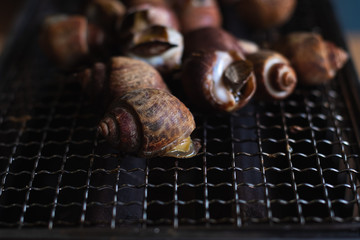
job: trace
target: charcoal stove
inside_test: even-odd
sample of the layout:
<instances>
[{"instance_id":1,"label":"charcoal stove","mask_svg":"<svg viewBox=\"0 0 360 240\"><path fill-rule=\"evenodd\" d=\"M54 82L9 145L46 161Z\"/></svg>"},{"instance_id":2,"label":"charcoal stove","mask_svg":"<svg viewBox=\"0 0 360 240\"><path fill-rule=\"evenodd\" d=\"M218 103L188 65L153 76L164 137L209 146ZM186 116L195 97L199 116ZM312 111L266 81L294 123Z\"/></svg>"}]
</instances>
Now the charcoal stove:
<instances>
[{"instance_id":1,"label":"charcoal stove","mask_svg":"<svg viewBox=\"0 0 360 240\"><path fill-rule=\"evenodd\" d=\"M360 221L359 169L360 139L359 123L360 115L360 85L350 60L332 82L316 87L298 87L292 96L285 101L265 102L253 100L248 106L230 115L218 114L210 115L194 112L197 127L194 134L204 145L198 156L185 160L162 158L148 160L124 155L111 148L95 131L100 116L78 86L68 81L68 76L60 72L48 61L39 48L37 40L41 22L45 15L56 13L77 13L84 1L49 1L33 0L26 5L17 23L0 63L0 236L10 238L103 238L107 237L180 238L266 238L277 235L306 237L335 236L359 237ZM301 30L321 32L322 36L347 49L329 0L301 0L291 21L279 30L264 32L253 32L240 25L231 10L223 6L225 28L237 35L262 43L279 33Z\"/></svg>"}]
</instances>

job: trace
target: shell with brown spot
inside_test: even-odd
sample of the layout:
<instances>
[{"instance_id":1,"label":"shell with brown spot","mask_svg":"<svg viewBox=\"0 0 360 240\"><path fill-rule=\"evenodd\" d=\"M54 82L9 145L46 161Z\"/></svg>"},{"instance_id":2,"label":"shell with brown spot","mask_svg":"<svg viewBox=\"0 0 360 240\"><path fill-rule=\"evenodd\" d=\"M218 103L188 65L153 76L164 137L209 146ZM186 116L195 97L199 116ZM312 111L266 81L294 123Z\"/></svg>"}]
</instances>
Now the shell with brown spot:
<instances>
[{"instance_id":1,"label":"shell with brown spot","mask_svg":"<svg viewBox=\"0 0 360 240\"><path fill-rule=\"evenodd\" d=\"M141 89L132 91L117 99L112 103L107 113L101 121L99 125L99 131L111 145L123 152L134 154L142 157L149 158L160 156L185 157L191 157L195 155L199 149L199 145L191 141L190 135L195 128L195 124L194 119L191 113L182 102L172 95L167 92L157 89ZM180 145L190 140L187 153L179 154L176 149Z\"/></svg>"}]
</instances>

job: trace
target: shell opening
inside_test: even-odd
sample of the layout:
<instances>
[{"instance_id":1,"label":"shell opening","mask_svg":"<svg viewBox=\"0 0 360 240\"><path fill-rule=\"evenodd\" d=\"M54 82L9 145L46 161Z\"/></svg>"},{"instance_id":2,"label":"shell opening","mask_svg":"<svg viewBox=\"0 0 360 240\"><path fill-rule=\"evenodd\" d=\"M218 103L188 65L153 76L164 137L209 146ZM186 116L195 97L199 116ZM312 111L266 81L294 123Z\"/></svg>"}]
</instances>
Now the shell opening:
<instances>
[{"instance_id":1,"label":"shell opening","mask_svg":"<svg viewBox=\"0 0 360 240\"><path fill-rule=\"evenodd\" d=\"M154 55L148 56L142 56L139 54L130 51L127 55L132 58L146 62L151 65L155 67L160 67L166 65L171 69L175 69L181 66L181 59L183 52L183 38L181 34L176 30L165 26L167 36L167 40L166 44L167 48L162 52ZM160 51L155 51L158 52Z\"/></svg>"},{"instance_id":2,"label":"shell opening","mask_svg":"<svg viewBox=\"0 0 360 240\"><path fill-rule=\"evenodd\" d=\"M133 38L133 42L134 46L129 50L134 54L145 57L149 57L161 54L172 48L177 46L177 42L171 42L170 40L169 33L171 33L166 27L157 25L155 25L142 31L135 33Z\"/></svg>"},{"instance_id":3,"label":"shell opening","mask_svg":"<svg viewBox=\"0 0 360 240\"><path fill-rule=\"evenodd\" d=\"M232 56L228 53L227 52L217 51L216 54L216 61L214 65L213 70L209 75L208 77L211 78L214 84L213 91L214 96L219 102L223 103L227 103L231 102L235 103L235 100L233 94L231 93L223 80L223 76L224 72L233 61L233 60Z\"/></svg>"},{"instance_id":4,"label":"shell opening","mask_svg":"<svg viewBox=\"0 0 360 240\"><path fill-rule=\"evenodd\" d=\"M236 61L229 65L225 71L223 76L224 80L224 81L230 89L236 100L237 101L239 101L244 93L245 87L249 81L253 76L253 67L252 63L248 61L240 60L241 61Z\"/></svg>"},{"instance_id":5,"label":"shell opening","mask_svg":"<svg viewBox=\"0 0 360 240\"><path fill-rule=\"evenodd\" d=\"M201 146L199 142L194 141L189 137L186 138L179 142L180 143L165 153L164 156L179 158L190 158L196 156Z\"/></svg>"}]
</instances>

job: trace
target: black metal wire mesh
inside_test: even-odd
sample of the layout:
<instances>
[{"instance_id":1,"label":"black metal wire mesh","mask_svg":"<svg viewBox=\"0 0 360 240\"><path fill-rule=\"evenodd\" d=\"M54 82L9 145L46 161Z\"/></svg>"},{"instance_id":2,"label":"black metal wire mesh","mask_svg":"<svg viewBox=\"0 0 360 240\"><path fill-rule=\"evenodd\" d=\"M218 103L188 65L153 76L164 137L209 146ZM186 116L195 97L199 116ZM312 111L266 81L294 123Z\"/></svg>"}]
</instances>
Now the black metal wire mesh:
<instances>
[{"instance_id":1,"label":"black metal wire mesh","mask_svg":"<svg viewBox=\"0 0 360 240\"><path fill-rule=\"evenodd\" d=\"M27 50L22 58L7 71L6 82L0 93L0 228L42 227L51 229L64 226L81 227L91 226L113 228L132 226L139 229L160 226L175 228L192 225L199 227L228 226L240 227L256 224L271 225L275 224L352 223L359 222L359 154L358 127L351 116L347 97L340 82L348 80L342 72L329 84L313 88L299 87L288 100L276 102L261 102L253 101L245 108L231 115L206 115L194 113L197 126L194 135L202 141L203 149L197 157L185 160L162 158L147 160L123 155L110 148L105 141L97 136L95 127L100 116L78 86L68 82L63 74L56 72L38 51L35 32L28 41L33 50Z\"/></svg>"}]
</instances>

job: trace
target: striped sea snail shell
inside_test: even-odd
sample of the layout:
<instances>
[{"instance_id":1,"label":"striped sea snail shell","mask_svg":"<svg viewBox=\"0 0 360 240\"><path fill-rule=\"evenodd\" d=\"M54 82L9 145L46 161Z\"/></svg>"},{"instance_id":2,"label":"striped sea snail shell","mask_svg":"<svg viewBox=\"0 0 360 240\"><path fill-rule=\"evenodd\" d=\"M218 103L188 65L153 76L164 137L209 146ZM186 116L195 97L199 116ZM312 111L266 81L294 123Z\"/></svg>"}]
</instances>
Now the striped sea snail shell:
<instances>
[{"instance_id":1,"label":"striped sea snail shell","mask_svg":"<svg viewBox=\"0 0 360 240\"><path fill-rule=\"evenodd\" d=\"M149 89L140 89L129 92L114 101L106 114L99 124L98 130L106 139L109 143L119 150L123 152L137 155L141 157L150 158L161 156L167 156L181 158L188 158L196 155L199 149L199 144L191 139L190 135L195 128L195 123L192 115L185 105L174 96L163 90L147 88Z\"/></svg>"},{"instance_id":2,"label":"striped sea snail shell","mask_svg":"<svg viewBox=\"0 0 360 240\"><path fill-rule=\"evenodd\" d=\"M278 100L283 99L289 96L294 90L296 86L297 82L297 77L295 71L292 67L287 59L282 55L274 51L268 50L261 50L254 53L247 55L247 59L253 63L254 69L255 74L257 82L257 89L256 96L261 99L274 99Z\"/></svg>"},{"instance_id":3,"label":"striped sea snail shell","mask_svg":"<svg viewBox=\"0 0 360 240\"><path fill-rule=\"evenodd\" d=\"M298 75L299 83L306 85L315 85L327 82L336 76L337 71L341 69L347 61L349 57L347 52L343 49L335 45L334 43L324 40L320 34L308 32L294 32L287 35L275 45L275 49L285 55L290 61Z\"/></svg>"}]
</instances>

